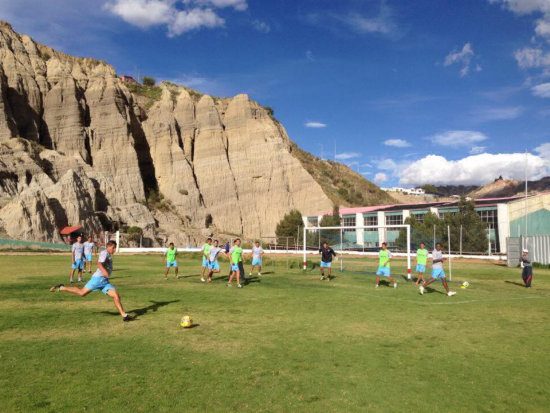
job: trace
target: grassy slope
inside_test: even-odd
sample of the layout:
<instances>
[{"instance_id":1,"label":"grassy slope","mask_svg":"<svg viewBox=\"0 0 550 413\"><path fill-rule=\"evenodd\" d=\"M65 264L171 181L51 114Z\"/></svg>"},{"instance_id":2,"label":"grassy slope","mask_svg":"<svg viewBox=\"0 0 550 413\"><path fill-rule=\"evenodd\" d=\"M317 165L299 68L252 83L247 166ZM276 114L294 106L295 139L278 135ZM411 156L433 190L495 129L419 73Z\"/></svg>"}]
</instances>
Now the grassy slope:
<instances>
[{"instance_id":1,"label":"grassy slope","mask_svg":"<svg viewBox=\"0 0 550 413\"><path fill-rule=\"evenodd\" d=\"M390 195L383 191L377 186L346 166L340 163L327 160L322 160L307 152L301 149L293 142L291 146L292 153L302 164L304 167L323 188L325 192L332 202L341 206L363 206L370 205L391 204L396 202Z\"/></svg>"},{"instance_id":2,"label":"grassy slope","mask_svg":"<svg viewBox=\"0 0 550 413\"><path fill-rule=\"evenodd\" d=\"M544 411L548 408L550 360L548 356L550 311L550 270L535 270L534 287L530 292L512 283L519 280L518 270L487 263L454 263L454 279L468 279L472 286L467 290L457 289L458 296L450 298L440 294L441 284L423 297L400 277L399 289L384 287L374 290L372 274L341 274L330 283L318 281L317 270L304 275L298 270L287 270L285 265L267 266L263 279L241 290L226 288L221 278L210 285L199 283L197 259L180 262L186 279L163 281L160 256L115 256L113 282L118 287L127 309L139 315L137 320L123 325L109 300L99 292L82 299L68 294L47 292L47 286L66 280L68 256L0 256L0 398L2 411L226 411L230 410L249 411ZM198 326L187 331L178 326L181 315L190 313ZM393 266L394 274L405 273L402 259ZM371 271L376 265L372 258L363 263ZM227 262L222 263L223 272L227 271Z\"/></svg>"}]
</instances>

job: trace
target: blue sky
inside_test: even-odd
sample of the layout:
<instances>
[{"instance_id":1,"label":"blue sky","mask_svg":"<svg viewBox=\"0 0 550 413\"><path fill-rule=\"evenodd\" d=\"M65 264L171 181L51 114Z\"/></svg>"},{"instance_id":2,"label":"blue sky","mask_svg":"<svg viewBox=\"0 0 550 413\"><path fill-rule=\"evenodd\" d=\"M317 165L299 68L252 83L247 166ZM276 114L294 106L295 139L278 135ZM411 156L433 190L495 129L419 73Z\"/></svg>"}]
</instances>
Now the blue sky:
<instances>
[{"instance_id":1,"label":"blue sky","mask_svg":"<svg viewBox=\"0 0 550 413\"><path fill-rule=\"evenodd\" d=\"M331 159L335 157L381 185L450 184L482 184L501 176L523 179L526 159L531 179L550 175L550 0L418 0L414 1L380 0L87 0L0 0L0 18L11 22L14 29L69 54L95 57L110 62L120 74L139 74L182 83L208 94L226 96L246 93L263 105L271 106L293 140L311 153Z\"/></svg>"}]
</instances>

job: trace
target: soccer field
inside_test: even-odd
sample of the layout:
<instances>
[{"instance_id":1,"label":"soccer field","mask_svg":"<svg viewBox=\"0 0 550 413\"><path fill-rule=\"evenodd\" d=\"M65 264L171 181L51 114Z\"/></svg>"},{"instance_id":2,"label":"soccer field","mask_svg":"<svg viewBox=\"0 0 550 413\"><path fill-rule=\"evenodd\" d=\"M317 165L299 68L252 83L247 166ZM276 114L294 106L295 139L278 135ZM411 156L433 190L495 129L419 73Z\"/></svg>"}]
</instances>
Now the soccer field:
<instances>
[{"instance_id":1,"label":"soccer field","mask_svg":"<svg viewBox=\"0 0 550 413\"><path fill-rule=\"evenodd\" d=\"M550 270L534 269L533 289L521 288L520 270L483 262L453 262L453 297L446 297L439 282L422 297L412 283L399 276L397 289L383 285L374 290L375 258L365 259L365 272L334 273L333 282L319 281L318 270L301 272L298 257L290 258L297 268L287 269L287 258L279 258L274 265L268 265L262 278L254 277L244 289L227 288L221 276L209 285L199 282L200 262L198 258L180 260L181 279L164 281L162 257L115 255L112 282L120 292L125 309L138 317L133 322L123 324L110 298L97 291L84 298L65 293L49 293L48 287L68 280L70 257L58 255L4 255L0 257L0 400L2 411L276 411L548 411L550 396ZM196 327L183 330L178 324L183 314L191 314ZM406 274L404 259L392 263L392 274ZM471 287L460 290L459 281L469 280ZM222 260L222 275L227 275L227 260Z\"/></svg>"}]
</instances>

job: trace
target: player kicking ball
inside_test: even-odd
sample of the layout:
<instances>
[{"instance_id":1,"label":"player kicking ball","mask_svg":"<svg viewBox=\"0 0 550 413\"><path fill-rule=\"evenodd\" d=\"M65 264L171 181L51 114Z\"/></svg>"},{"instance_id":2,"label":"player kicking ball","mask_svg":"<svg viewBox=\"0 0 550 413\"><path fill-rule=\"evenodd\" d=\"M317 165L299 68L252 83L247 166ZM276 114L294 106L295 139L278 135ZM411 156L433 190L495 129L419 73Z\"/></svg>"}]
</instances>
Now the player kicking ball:
<instances>
[{"instance_id":1,"label":"player kicking ball","mask_svg":"<svg viewBox=\"0 0 550 413\"><path fill-rule=\"evenodd\" d=\"M424 277L428 255L428 251L425 248L425 244L420 242L420 247L417 251L417 263L416 267L417 277L415 284L417 287L421 282L425 281Z\"/></svg>"},{"instance_id":2,"label":"player kicking ball","mask_svg":"<svg viewBox=\"0 0 550 413\"><path fill-rule=\"evenodd\" d=\"M383 242L381 248L379 252L379 265L376 274L376 283L375 288L378 288L379 286L380 277L383 276L392 283L394 288L397 288L397 282L391 277L390 268L390 262L392 258L392 254L387 248L386 242Z\"/></svg>"},{"instance_id":3,"label":"player kicking ball","mask_svg":"<svg viewBox=\"0 0 550 413\"><path fill-rule=\"evenodd\" d=\"M321 275L320 281L328 279L329 282L331 278L331 274L332 258L338 256L333 249L329 247L327 242L323 242L322 247L319 251L321 255L320 271ZM327 269L328 274L325 278L324 270Z\"/></svg>"},{"instance_id":4,"label":"player kicking ball","mask_svg":"<svg viewBox=\"0 0 550 413\"><path fill-rule=\"evenodd\" d=\"M117 309L122 317L123 321L130 321L133 317L125 312L122 306L120 296L113 285L109 284L109 278L112 272L112 254L114 254L117 245L115 241L109 241L106 246L106 249L99 254L97 266L97 270L83 288L73 287L68 287L61 284L50 288L50 292L58 291L71 293L83 297L94 291L101 291L112 298Z\"/></svg>"},{"instance_id":5,"label":"player kicking ball","mask_svg":"<svg viewBox=\"0 0 550 413\"><path fill-rule=\"evenodd\" d=\"M169 279L168 278L168 274L170 270L171 267L174 267L175 271L175 278L178 278L178 266L177 257L178 255L177 248L175 248L174 243L170 242L169 247L166 251L164 258L165 263L166 267L165 274L165 280Z\"/></svg>"},{"instance_id":6,"label":"player kicking ball","mask_svg":"<svg viewBox=\"0 0 550 413\"><path fill-rule=\"evenodd\" d=\"M420 294L423 295L427 286L440 279L447 293L447 296L453 296L457 293L450 290L446 281L446 277L445 273L443 269L443 263L445 259L443 257L443 253L441 250L441 244L437 242L436 247L432 252L432 267L431 280L427 282L423 281L419 289Z\"/></svg>"},{"instance_id":7,"label":"player kicking ball","mask_svg":"<svg viewBox=\"0 0 550 413\"><path fill-rule=\"evenodd\" d=\"M264 251L262 247L261 246L259 241L257 241L252 249L252 264L251 269L249 275L252 276L252 272L257 265L258 269L258 276L261 276L262 266L262 256L264 255Z\"/></svg>"},{"instance_id":8,"label":"player kicking ball","mask_svg":"<svg viewBox=\"0 0 550 413\"><path fill-rule=\"evenodd\" d=\"M209 283L212 281L212 274L220 272L220 266L218 260L218 255L225 249L220 248L218 240L214 240L212 246L209 251L208 273L206 282Z\"/></svg>"}]
</instances>

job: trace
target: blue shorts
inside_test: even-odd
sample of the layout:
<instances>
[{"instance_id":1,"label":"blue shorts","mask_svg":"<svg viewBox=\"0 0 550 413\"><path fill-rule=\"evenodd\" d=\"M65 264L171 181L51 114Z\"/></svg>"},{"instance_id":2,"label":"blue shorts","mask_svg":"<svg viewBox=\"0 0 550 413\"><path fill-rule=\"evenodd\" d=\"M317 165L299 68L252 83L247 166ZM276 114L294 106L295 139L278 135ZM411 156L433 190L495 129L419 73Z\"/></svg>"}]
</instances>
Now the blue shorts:
<instances>
[{"instance_id":1,"label":"blue shorts","mask_svg":"<svg viewBox=\"0 0 550 413\"><path fill-rule=\"evenodd\" d=\"M231 270L234 271L239 271L239 265L237 264L232 264L231 266Z\"/></svg>"},{"instance_id":2,"label":"blue shorts","mask_svg":"<svg viewBox=\"0 0 550 413\"><path fill-rule=\"evenodd\" d=\"M327 262L321 261L320 267L323 268L331 268L332 262Z\"/></svg>"},{"instance_id":3,"label":"blue shorts","mask_svg":"<svg viewBox=\"0 0 550 413\"><path fill-rule=\"evenodd\" d=\"M376 274L378 276L390 277L390 268L388 267L378 267Z\"/></svg>"},{"instance_id":4,"label":"blue shorts","mask_svg":"<svg viewBox=\"0 0 550 413\"><path fill-rule=\"evenodd\" d=\"M87 262L91 262L92 260L92 254L87 254L85 255L85 259Z\"/></svg>"},{"instance_id":5,"label":"blue shorts","mask_svg":"<svg viewBox=\"0 0 550 413\"><path fill-rule=\"evenodd\" d=\"M71 268L73 269L77 269L82 270L84 267L84 260L82 259L77 259L71 264Z\"/></svg>"},{"instance_id":6,"label":"blue shorts","mask_svg":"<svg viewBox=\"0 0 550 413\"><path fill-rule=\"evenodd\" d=\"M177 268L178 266L178 265L177 261L167 261L166 264L166 268L174 267Z\"/></svg>"},{"instance_id":7,"label":"blue shorts","mask_svg":"<svg viewBox=\"0 0 550 413\"><path fill-rule=\"evenodd\" d=\"M416 272L425 273L426 267L426 266L421 264L417 264L416 267Z\"/></svg>"},{"instance_id":8,"label":"blue shorts","mask_svg":"<svg viewBox=\"0 0 550 413\"><path fill-rule=\"evenodd\" d=\"M218 261L217 260L212 262L212 261L208 263L208 269L216 271L216 270L220 270L220 266Z\"/></svg>"},{"instance_id":9,"label":"blue shorts","mask_svg":"<svg viewBox=\"0 0 550 413\"><path fill-rule=\"evenodd\" d=\"M446 276L444 271L442 268L438 269L440 268L433 269L432 267L431 277L437 279L441 279L446 278Z\"/></svg>"},{"instance_id":10,"label":"blue shorts","mask_svg":"<svg viewBox=\"0 0 550 413\"><path fill-rule=\"evenodd\" d=\"M253 266L258 265L258 266L262 266L262 259L260 258L253 258L252 263Z\"/></svg>"},{"instance_id":11,"label":"blue shorts","mask_svg":"<svg viewBox=\"0 0 550 413\"><path fill-rule=\"evenodd\" d=\"M207 258L203 256L202 261L202 267L208 267L208 260Z\"/></svg>"},{"instance_id":12,"label":"blue shorts","mask_svg":"<svg viewBox=\"0 0 550 413\"><path fill-rule=\"evenodd\" d=\"M114 286L110 284L108 279L102 276L92 276L91 278L86 284L84 288L86 288L90 290L95 291L101 290L104 294L107 294L107 291L112 290L116 290Z\"/></svg>"}]
</instances>

